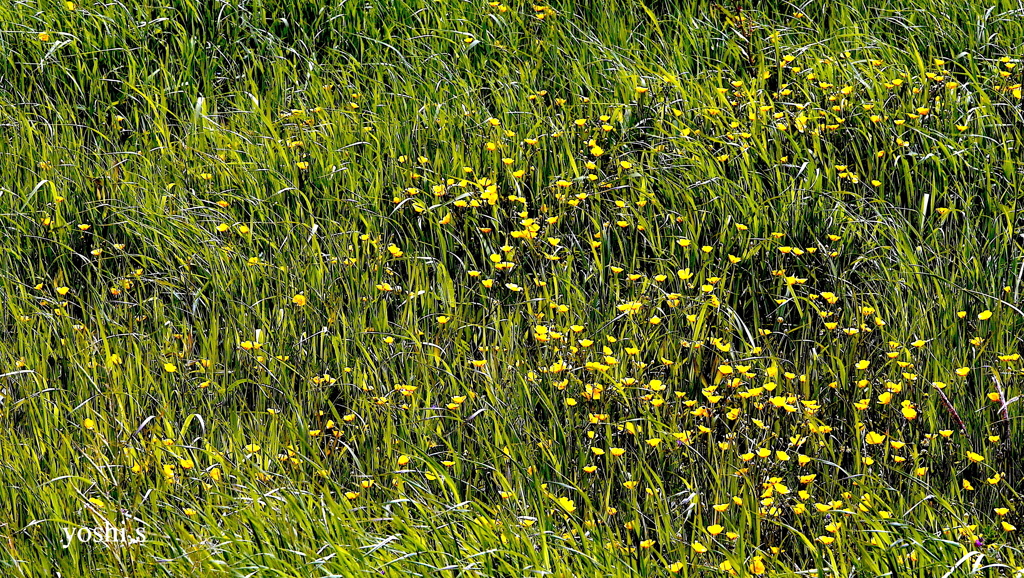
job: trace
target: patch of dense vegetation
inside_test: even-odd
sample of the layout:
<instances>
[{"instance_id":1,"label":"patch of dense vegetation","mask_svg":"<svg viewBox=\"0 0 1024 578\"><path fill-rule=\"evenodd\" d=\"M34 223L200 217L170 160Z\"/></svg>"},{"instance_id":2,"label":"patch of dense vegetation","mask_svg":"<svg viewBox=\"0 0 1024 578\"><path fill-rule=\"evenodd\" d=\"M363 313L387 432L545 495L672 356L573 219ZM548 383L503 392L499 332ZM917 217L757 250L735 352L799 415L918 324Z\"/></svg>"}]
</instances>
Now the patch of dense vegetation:
<instances>
[{"instance_id":1,"label":"patch of dense vegetation","mask_svg":"<svg viewBox=\"0 0 1024 578\"><path fill-rule=\"evenodd\" d=\"M617 575L1022 576L1019 527L1024 523L1021 403L1024 147L1024 5L1008 1L763 2L571 1L540 5L495 2L233 0L111 3L14 0L0 8L0 310L0 573L15 576L430 576Z\"/></svg>"}]
</instances>

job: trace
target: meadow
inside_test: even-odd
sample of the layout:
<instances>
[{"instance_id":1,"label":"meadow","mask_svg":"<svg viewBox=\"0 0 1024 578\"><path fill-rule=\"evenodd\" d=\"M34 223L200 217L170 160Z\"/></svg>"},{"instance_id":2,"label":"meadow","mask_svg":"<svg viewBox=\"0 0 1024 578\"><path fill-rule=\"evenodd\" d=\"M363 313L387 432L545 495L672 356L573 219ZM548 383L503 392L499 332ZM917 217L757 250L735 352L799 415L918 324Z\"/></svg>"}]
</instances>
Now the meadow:
<instances>
[{"instance_id":1,"label":"meadow","mask_svg":"<svg viewBox=\"0 0 1024 578\"><path fill-rule=\"evenodd\" d=\"M1018 0L722 0L562 0L541 4L477 0L142 0L130 2L7 0L0 10L0 576L405 577L639 576L1024 577L1024 360L1024 99L1024 5Z\"/></svg>"}]
</instances>

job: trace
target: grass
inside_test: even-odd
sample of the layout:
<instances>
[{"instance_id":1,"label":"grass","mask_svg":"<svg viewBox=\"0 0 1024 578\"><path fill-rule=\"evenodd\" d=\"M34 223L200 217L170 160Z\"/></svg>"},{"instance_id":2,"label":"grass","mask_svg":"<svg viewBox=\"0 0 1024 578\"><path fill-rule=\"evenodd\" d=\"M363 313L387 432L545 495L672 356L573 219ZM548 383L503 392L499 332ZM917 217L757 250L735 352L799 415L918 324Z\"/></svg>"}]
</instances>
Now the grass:
<instances>
[{"instance_id":1,"label":"grass","mask_svg":"<svg viewBox=\"0 0 1024 578\"><path fill-rule=\"evenodd\" d=\"M1024 145L1024 6L1019 1L665 2L567 0L547 5L405 0L365 3L237 0L110 3L13 0L0 7L0 392L0 573L6 576L919 576L1024 576L1021 423Z\"/></svg>"}]
</instances>

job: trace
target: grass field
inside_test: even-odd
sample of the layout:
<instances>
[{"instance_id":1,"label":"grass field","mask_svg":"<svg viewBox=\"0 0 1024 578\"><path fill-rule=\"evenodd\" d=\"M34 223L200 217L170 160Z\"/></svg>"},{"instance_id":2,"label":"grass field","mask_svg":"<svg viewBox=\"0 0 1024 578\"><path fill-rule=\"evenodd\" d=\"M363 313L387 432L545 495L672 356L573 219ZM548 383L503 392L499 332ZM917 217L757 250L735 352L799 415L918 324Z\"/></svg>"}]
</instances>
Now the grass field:
<instances>
[{"instance_id":1,"label":"grass field","mask_svg":"<svg viewBox=\"0 0 1024 578\"><path fill-rule=\"evenodd\" d=\"M1024 5L1018 0L701 1L565 0L544 4L443 0L142 0L130 2L7 0L0 7L0 575L14 577L638 576L1023 577L1024 523L1024 299Z\"/></svg>"}]
</instances>

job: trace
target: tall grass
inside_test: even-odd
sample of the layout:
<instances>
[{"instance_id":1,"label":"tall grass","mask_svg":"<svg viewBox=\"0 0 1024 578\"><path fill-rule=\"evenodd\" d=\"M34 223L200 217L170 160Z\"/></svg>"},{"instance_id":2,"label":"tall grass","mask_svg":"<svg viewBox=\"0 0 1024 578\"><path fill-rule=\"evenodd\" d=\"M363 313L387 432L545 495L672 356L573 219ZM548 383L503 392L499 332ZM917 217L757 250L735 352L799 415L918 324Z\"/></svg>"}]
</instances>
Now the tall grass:
<instances>
[{"instance_id":1,"label":"tall grass","mask_svg":"<svg viewBox=\"0 0 1024 578\"><path fill-rule=\"evenodd\" d=\"M106 3L15 0L0 6L0 283L0 571L11 576L416 576L626 575L1011 576L1021 575L1021 421L1022 251L1024 5L1010 1L762 2L568 1L542 5L444 1L302 2L296 0ZM68 531L108 526L146 537L135 545L68 539Z\"/></svg>"}]
</instances>

